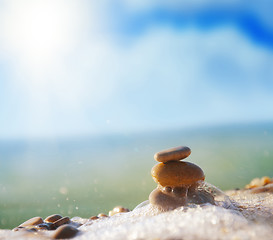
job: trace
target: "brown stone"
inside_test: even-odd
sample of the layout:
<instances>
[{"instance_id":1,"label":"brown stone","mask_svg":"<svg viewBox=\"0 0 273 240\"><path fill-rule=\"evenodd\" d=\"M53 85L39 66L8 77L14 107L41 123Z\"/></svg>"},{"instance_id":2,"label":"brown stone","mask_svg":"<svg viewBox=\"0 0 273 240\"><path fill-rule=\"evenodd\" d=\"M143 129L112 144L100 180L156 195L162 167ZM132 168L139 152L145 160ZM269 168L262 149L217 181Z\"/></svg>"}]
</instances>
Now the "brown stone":
<instances>
[{"instance_id":1,"label":"brown stone","mask_svg":"<svg viewBox=\"0 0 273 240\"><path fill-rule=\"evenodd\" d=\"M173 187L177 187L185 185L191 185L195 183L200 180L204 180L205 176L201 168L196 165L192 163L181 161L177 161L179 162L169 162L165 164L164 163L160 163L158 164L153 167L151 173L154 180L156 182L162 186L164 187L168 186Z\"/></svg>"},{"instance_id":2,"label":"brown stone","mask_svg":"<svg viewBox=\"0 0 273 240\"><path fill-rule=\"evenodd\" d=\"M165 150L159 152L154 155L154 159L157 161L165 163L171 161L178 161L187 157L191 154L191 149L185 146L182 146L178 147Z\"/></svg>"},{"instance_id":3,"label":"brown stone","mask_svg":"<svg viewBox=\"0 0 273 240\"><path fill-rule=\"evenodd\" d=\"M113 210L109 211L109 216L112 216L118 213L120 213L129 212L130 210L121 206L116 206Z\"/></svg>"},{"instance_id":4,"label":"brown stone","mask_svg":"<svg viewBox=\"0 0 273 240\"><path fill-rule=\"evenodd\" d=\"M167 210L173 209L186 204L187 200L187 198L186 197L182 197L178 198L179 197L174 197L168 194L165 194L158 189L154 189L149 196L149 200L151 204Z\"/></svg>"},{"instance_id":5,"label":"brown stone","mask_svg":"<svg viewBox=\"0 0 273 240\"><path fill-rule=\"evenodd\" d=\"M43 219L40 217L34 217L26 221L19 225L19 227L24 227L37 225L43 223Z\"/></svg>"},{"instance_id":6,"label":"brown stone","mask_svg":"<svg viewBox=\"0 0 273 240\"><path fill-rule=\"evenodd\" d=\"M62 218L62 216L58 214L54 214L49 216L43 221L48 222L49 222L53 223Z\"/></svg>"},{"instance_id":7,"label":"brown stone","mask_svg":"<svg viewBox=\"0 0 273 240\"><path fill-rule=\"evenodd\" d=\"M68 224L70 222L70 218L68 217L64 217L58 220L53 223L53 226L56 228L60 227L61 225Z\"/></svg>"},{"instance_id":8,"label":"brown stone","mask_svg":"<svg viewBox=\"0 0 273 240\"><path fill-rule=\"evenodd\" d=\"M71 225L67 224L61 226L56 230L55 230L52 236L53 239L67 239L75 237L75 236L79 231L79 230Z\"/></svg>"}]
</instances>

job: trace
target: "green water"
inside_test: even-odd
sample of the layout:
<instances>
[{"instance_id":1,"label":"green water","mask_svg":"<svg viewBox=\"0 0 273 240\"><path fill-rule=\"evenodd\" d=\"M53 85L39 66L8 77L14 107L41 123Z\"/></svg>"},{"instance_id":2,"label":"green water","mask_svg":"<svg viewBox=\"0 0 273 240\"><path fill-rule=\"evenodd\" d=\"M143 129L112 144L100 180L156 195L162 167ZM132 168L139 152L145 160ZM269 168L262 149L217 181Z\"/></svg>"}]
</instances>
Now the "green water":
<instances>
[{"instance_id":1,"label":"green water","mask_svg":"<svg viewBox=\"0 0 273 240\"><path fill-rule=\"evenodd\" d=\"M273 124L255 124L251 125L243 125L158 132L81 138L75 139L28 141L0 141L0 228L13 228L27 219L36 216L44 217L56 213L71 217L75 216L88 217L102 212L106 213L118 204L132 209L141 202L147 199L149 194L156 186L150 175L150 169L156 162L152 159L155 152L171 147L182 145L187 145L192 149L192 153L188 160L194 162L202 168L206 175L206 180L224 190L233 188L242 187L255 177L260 177L266 175L273 177Z\"/></svg>"}]
</instances>

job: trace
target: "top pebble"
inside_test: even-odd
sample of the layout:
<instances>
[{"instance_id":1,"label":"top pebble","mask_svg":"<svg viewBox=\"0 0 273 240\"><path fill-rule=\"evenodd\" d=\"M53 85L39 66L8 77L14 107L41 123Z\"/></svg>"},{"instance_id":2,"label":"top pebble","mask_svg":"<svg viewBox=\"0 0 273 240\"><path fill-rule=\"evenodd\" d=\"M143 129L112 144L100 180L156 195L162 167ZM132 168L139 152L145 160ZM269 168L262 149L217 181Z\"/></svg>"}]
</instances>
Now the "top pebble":
<instances>
[{"instance_id":1,"label":"top pebble","mask_svg":"<svg viewBox=\"0 0 273 240\"><path fill-rule=\"evenodd\" d=\"M155 154L154 157L154 158L156 161L165 163L171 161L178 161L184 159L190 155L191 153L191 149L185 146L182 146L173 148L165 150L164 150Z\"/></svg>"}]
</instances>

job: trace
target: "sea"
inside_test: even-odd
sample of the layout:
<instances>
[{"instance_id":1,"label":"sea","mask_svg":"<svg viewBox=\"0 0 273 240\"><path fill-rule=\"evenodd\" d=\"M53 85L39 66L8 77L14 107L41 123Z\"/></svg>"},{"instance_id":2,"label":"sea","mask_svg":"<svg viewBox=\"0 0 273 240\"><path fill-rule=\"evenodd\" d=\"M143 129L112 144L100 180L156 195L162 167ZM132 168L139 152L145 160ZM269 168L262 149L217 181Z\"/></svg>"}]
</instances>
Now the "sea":
<instances>
[{"instance_id":1,"label":"sea","mask_svg":"<svg viewBox=\"0 0 273 240\"><path fill-rule=\"evenodd\" d=\"M273 122L265 123L239 124L183 129L178 129L132 133L115 134L54 139L25 140L0 140L0 229L12 229L31 217L40 216L44 218L55 213L71 217L78 216L86 218L102 213L106 213L114 207L120 205L132 209L140 203L148 199L149 193L157 186L150 174L151 168L157 163L153 157L156 152L173 147L184 145L190 147L193 153L186 160L194 163L202 168L206 176L206 181L223 190L242 188L254 178L265 176L273 177Z\"/></svg>"}]
</instances>

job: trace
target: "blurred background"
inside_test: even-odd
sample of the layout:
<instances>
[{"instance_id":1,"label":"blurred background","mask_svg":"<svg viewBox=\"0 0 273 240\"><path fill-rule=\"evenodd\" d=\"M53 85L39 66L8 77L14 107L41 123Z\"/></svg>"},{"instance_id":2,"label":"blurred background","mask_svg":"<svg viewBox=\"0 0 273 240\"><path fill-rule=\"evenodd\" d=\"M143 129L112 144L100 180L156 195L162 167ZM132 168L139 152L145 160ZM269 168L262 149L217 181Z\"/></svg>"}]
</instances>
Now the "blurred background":
<instances>
[{"instance_id":1,"label":"blurred background","mask_svg":"<svg viewBox=\"0 0 273 240\"><path fill-rule=\"evenodd\" d=\"M72 216L88 217L111 210L115 205L122 205L131 209L148 198L149 194L156 186L150 175L150 169L156 162L152 159L155 152L184 144L192 149L192 154L188 159L203 168L207 181L224 190L245 186L252 178L266 175L273 177L273 20L271 1L248 1L240 0L228 1L204 0L193 1L124 1L50 0L0 0L0 228L13 228L27 219L36 216L45 217L54 213Z\"/></svg>"}]
</instances>

